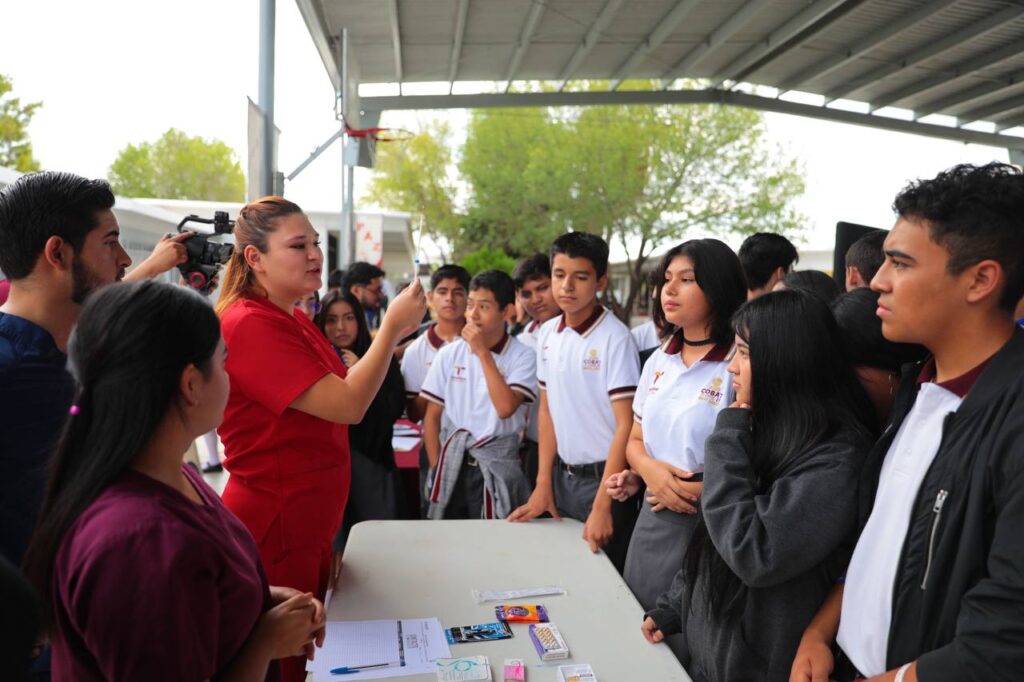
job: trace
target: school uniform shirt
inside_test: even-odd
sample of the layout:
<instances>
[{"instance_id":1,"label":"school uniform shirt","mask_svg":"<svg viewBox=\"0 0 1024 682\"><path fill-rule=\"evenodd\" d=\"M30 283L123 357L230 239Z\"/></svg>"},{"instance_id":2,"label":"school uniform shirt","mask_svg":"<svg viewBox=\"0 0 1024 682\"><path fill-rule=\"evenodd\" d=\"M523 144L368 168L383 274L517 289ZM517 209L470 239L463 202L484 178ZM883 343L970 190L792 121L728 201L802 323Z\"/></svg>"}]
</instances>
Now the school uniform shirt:
<instances>
[{"instance_id":1,"label":"school uniform shirt","mask_svg":"<svg viewBox=\"0 0 1024 682\"><path fill-rule=\"evenodd\" d=\"M539 438L538 424L539 406L539 399L530 404L527 411L526 424L526 438L537 444ZM524 345L531 349L536 354L538 341L538 337L542 324L535 320L530 322L516 338Z\"/></svg>"},{"instance_id":2,"label":"school uniform shirt","mask_svg":"<svg viewBox=\"0 0 1024 682\"><path fill-rule=\"evenodd\" d=\"M237 655L270 602L269 589L256 546L247 528L226 508L217 495L188 465L181 469L202 500L201 506L170 486L130 469L122 473L81 513L63 539L54 564L54 634L52 654L53 679L86 682L105 680L216 680ZM271 666L276 680L276 664Z\"/></svg>"},{"instance_id":3,"label":"school uniform shirt","mask_svg":"<svg viewBox=\"0 0 1024 682\"><path fill-rule=\"evenodd\" d=\"M330 422L289 407L294 400L328 373L345 378L346 370L334 349L315 325L301 313L290 315L265 299L242 299L231 305L222 316L222 332L228 351L226 367L232 385L223 421L218 431L225 448L225 467L231 474L222 496L227 506L244 522L263 551L284 551L330 543L339 525L348 496L350 480L350 456L347 426ZM276 521L278 530L273 539L267 534Z\"/></svg>"},{"instance_id":4,"label":"school uniform shirt","mask_svg":"<svg viewBox=\"0 0 1024 682\"><path fill-rule=\"evenodd\" d=\"M653 320L650 320L635 327L630 330L640 351L658 347L662 344Z\"/></svg>"},{"instance_id":5,"label":"school uniform shirt","mask_svg":"<svg viewBox=\"0 0 1024 682\"><path fill-rule=\"evenodd\" d=\"M729 344L720 344L709 349L705 356L688 367L683 363L681 352L684 346L682 332L677 332L663 346L655 351L644 366L633 402L634 421L642 426L645 449L651 457L690 472L702 472L704 468L704 444L714 429L718 413L733 402L734 396L728 365Z\"/></svg>"},{"instance_id":6,"label":"school uniform shirt","mask_svg":"<svg viewBox=\"0 0 1024 682\"><path fill-rule=\"evenodd\" d=\"M627 327L605 308L599 306L591 316L577 327L569 327L563 315L548 321L540 330L537 366L538 386L547 393L547 402L554 426L558 455L566 464L575 465L605 462L616 427L611 401L630 400L634 397L639 376L639 356L635 342Z\"/></svg>"},{"instance_id":7,"label":"school uniform shirt","mask_svg":"<svg viewBox=\"0 0 1024 682\"><path fill-rule=\"evenodd\" d=\"M916 401L900 427L884 458L873 508L856 546L847 572L837 641L855 667L867 677L885 673L893 604L894 583L918 491L940 447L946 417L958 409L966 392L959 393L955 381L941 384L922 379Z\"/></svg>"},{"instance_id":8,"label":"school uniform shirt","mask_svg":"<svg viewBox=\"0 0 1024 682\"><path fill-rule=\"evenodd\" d=\"M525 410L522 405L512 416L501 420L491 399L481 362L464 339L459 337L439 351L425 379L420 395L427 400L443 407L448 421L457 429L466 429L478 444L481 439L516 434L525 426ZM490 351L502 376L510 389L522 395L526 403L536 402L536 356L530 349L506 333Z\"/></svg>"},{"instance_id":9,"label":"school uniform shirt","mask_svg":"<svg viewBox=\"0 0 1024 682\"><path fill-rule=\"evenodd\" d=\"M407 400L418 396L428 372L439 350L448 343L436 333L436 324L431 324L423 333L407 347L403 355L400 367L405 386L405 393Z\"/></svg>"}]
</instances>

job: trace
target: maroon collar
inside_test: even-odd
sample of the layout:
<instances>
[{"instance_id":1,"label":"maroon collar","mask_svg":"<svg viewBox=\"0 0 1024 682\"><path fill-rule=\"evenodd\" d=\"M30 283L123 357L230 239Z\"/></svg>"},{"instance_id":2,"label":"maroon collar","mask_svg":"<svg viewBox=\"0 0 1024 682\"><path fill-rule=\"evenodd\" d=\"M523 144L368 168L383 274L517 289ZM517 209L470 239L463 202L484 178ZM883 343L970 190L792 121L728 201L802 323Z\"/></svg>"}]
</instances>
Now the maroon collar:
<instances>
[{"instance_id":1,"label":"maroon collar","mask_svg":"<svg viewBox=\"0 0 1024 682\"><path fill-rule=\"evenodd\" d=\"M427 328L426 333L428 343L429 343L434 350L438 350L446 344L445 340L436 333L436 324L432 324Z\"/></svg>"},{"instance_id":2,"label":"maroon collar","mask_svg":"<svg viewBox=\"0 0 1024 682\"><path fill-rule=\"evenodd\" d=\"M602 305L597 305L590 316L580 324L572 327L577 334L584 336L588 334L604 315L607 311ZM568 326L563 312L556 328L556 333L561 333Z\"/></svg>"},{"instance_id":3,"label":"maroon collar","mask_svg":"<svg viewBox=\"0 0 1024 682\"><path fill-rule=\"evenodd\" d=\"M720 343L712 347L699 361L704 362L720 362L726 359L731 349L731 344L725 343ZM679 354L684 346L683 335L683 331L679 328L668 340L665 344L663 350L668 355L675 355Z\"/></svg>"},{"instance_id":4,"label":"maroon collar","mask_svg":"<svg viewBox=\"0 0 1024 682\"><path fill-rule=\"evenodd\" d=\"M530 324L527 327L525 331L532 334L541 326L541 322L537 320L532 320Z\"/></svg>"},{"instance_id":5,"label":"maroon collar","mask_svg":"<svg viewBox=\"0 0 1024 682\"><path fill-rule=\"evenodd\" d=\"M506 330L498 342L494 346L489 349L491 353L500 354L504 353L511 341L511 337Z\"/></svg>"},{"instance_id":6,"label":"maroon collar","mask_svg":"<svg viewBox=\"0 0 1024 682\"><path fill-rule=\"evenodd\" d=\"M953 393L962 399L966 396L980 375L992 358L990 357L961 376L942 382L937 382L937 385ZM930 356L924 364L917 378L918 385L929 382L934 382L937 370L934 356Z\"/></svg>"}]
</instances>

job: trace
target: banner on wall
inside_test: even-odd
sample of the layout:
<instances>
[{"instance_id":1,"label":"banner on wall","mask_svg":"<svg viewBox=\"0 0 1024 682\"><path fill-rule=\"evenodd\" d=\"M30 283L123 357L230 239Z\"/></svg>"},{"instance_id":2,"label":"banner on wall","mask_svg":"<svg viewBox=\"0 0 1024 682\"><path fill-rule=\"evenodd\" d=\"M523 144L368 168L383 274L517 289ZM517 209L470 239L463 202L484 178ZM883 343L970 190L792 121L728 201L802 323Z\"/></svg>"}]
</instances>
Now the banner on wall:
<instances>
[{"instance_id":1,"label":"banner on wall","mask_svg":"<svg viewBox=\"0 0 1024 682\"><path fill-rule=\"evenodd\" d=\"M383 215L357 215L355 229L355 260L367 262L378 267L382 266L383 246Z\"/></svg>"}]
</instances>

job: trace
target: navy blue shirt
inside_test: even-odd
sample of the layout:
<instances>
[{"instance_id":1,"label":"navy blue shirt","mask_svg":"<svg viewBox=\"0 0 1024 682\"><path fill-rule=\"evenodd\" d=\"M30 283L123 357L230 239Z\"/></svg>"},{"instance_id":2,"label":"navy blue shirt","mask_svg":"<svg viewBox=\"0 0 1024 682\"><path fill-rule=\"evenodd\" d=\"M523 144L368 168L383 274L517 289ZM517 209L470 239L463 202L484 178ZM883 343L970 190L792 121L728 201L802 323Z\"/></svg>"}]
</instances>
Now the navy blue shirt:
<instances>
[{"instance_id":1,"label":"navy blue shirt","mask_svg":"<svg viewBox=\"0 0 1024 682\"><path fill-rule=\"evenodd\" d=\"M66 355L58 349L50 333L32 322L15 315L0 313L0 554L16 565L20 563L39 514L46 486L46 468L66 420L74 393L74 382L66 367Z\"/></svg>"}]
</instances>

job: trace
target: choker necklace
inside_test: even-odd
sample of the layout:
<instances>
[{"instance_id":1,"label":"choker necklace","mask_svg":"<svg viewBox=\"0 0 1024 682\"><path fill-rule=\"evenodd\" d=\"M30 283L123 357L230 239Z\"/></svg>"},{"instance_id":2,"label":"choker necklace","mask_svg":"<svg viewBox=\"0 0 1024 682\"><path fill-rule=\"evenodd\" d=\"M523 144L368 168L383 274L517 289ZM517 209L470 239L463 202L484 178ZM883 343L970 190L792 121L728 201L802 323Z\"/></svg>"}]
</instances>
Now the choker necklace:
<instances>
[{"instance_id":1,"label":"choker necklace","mask_svg":"<svg viewBox=\"0 0 1024 682\"><path fill-rule=\"evenodd\" d=\"M682 339L684 344L690 346L704 346L713 343L713 339L710 338L702 340L696 341L691 341L687 339L683 335Z\"/></svg>"}]
</instances>

